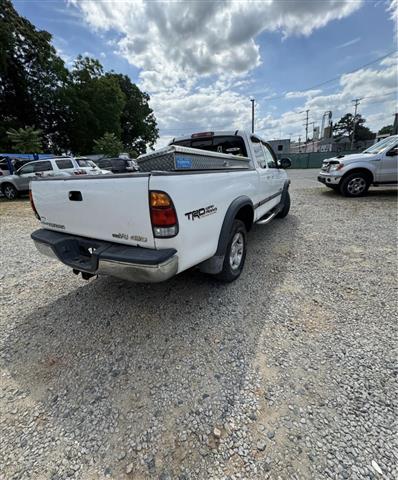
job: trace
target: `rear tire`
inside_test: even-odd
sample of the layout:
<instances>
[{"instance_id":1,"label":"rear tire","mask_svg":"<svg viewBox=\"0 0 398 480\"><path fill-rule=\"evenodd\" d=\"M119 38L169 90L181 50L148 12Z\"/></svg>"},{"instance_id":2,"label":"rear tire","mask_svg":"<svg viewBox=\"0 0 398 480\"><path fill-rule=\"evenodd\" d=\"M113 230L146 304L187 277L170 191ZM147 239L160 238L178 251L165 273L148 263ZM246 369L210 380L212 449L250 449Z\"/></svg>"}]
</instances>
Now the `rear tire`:
<instances>
[{"instance_id":1,"label":"rear tire","mask_svg":"<svg viewBox=\"0 0 398 480\"><path fill-rule=\"evenodd\" d=\"M13 200L17 198L19 195L19 194L16 188L10 183L6 183L2 185L2 192L5 197L9 200Z\"/></svg>"},{"instance_id":2,"label":"rear tire","mask_svg":"<svg viewBox=\"0 0 398 480\"><path fill-rule=\"evenodd\" d=\"M241 274L245 262L247 246L247 233L245 225L241 220L234 220L231 231L224 259L222 271L214 276L219 280L225 282L231 282L237 279Z\"/></svg>"},{"instance_id":3,"label":"rear tire","mask_svg":"<svg viewBox=\"0 0 398 480\"><path fill-rule=\"evenodd\" d=\"M370 186L371 180L367 174L362 172L353 173L342 179L340 183L340 193L347 197L358 197L362 196L366 194Z\"/></svg>"},{"instance_id":4,"label":"rear tire","mask_svg":"<svg viewBox=\"0 0 398 480\"><path fill-rule=\"evenodd\" d=\"M277 214L275 218L283 218L287 216L290 210L290 207L291 203L289 191L286 192L285 202L283 207L281 211Z\"/></svg>"}]
</instances>

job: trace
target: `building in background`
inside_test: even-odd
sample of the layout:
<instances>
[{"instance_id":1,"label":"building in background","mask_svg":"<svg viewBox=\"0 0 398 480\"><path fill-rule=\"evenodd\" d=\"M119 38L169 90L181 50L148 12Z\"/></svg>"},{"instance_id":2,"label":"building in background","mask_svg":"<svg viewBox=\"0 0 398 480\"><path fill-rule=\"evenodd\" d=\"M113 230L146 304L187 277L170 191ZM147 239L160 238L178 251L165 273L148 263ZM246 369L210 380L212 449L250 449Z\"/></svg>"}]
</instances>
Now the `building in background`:
<instances>
[{"instance_id":1,"label":"building in background","mask_svg":"<svg viewBox=\"0 0 398 480\"><path fill-rule=\"evenodd\" d=\"M277 140L269 140L268 143L269 143L276 154L289 153L290 151L290 146L291 142L290 139L281 139Z\"/></svg>"}]
</instances>

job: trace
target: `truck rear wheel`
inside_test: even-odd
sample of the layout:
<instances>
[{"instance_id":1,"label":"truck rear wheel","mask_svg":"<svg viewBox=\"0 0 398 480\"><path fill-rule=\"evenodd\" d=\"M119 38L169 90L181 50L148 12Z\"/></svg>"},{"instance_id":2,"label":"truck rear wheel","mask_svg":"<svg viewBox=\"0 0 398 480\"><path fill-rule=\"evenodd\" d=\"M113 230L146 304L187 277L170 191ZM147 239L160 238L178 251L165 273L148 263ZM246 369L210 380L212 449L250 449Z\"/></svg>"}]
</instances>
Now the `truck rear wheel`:
<instances>
[{"instance_id":1,"label":"truck rear wheel","mask_svg":"<svg viewBox=\"0 0 398 480\"><path fill-rule=\"evenodd\" d=\"M247 233L245 225L242 221L236 219L233 223L224 259L222 271L214 277L225 282L232 282L240 276L245 262L247 245Z\"/></svg>"}]
</instances>

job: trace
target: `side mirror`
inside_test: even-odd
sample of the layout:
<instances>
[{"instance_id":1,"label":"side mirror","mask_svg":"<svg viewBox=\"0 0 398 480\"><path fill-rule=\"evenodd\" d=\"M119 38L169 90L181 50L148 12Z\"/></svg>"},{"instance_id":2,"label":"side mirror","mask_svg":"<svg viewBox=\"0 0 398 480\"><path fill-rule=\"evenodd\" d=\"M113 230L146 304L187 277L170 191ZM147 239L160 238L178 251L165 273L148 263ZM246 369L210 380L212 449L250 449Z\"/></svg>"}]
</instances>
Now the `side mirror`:
<instances>
[{"instance_id":1,"label":"side mirror","mask_svg":"<svg viewBox=\"0 0 398 480\"><path fill-rule=\"evenodd\" d=\"M292 164L290 159L288 158L283 158L279 160L278 159L278 164L280 168L285 169L290 168Z\"/></svg>"},{"instance_id":2,"label":"side mirror","mask_svg":"<svg viewBox=\"0 0 398 480\"><path fill-rule=\"evenodd\" d=\"M393 148L386 153L386 156L397 156L398 154L398 147L395 147Z\"/></svg>"}]
</instances>

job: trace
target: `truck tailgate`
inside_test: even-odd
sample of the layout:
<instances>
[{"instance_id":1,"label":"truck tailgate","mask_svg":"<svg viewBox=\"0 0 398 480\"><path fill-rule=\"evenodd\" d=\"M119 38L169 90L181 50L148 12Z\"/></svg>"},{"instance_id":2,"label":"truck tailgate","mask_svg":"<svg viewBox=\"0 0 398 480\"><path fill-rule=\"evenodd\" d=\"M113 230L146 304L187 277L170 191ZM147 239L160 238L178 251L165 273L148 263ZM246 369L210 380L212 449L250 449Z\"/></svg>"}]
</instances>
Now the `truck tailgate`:
<instances>
[{"instance_id":1,"label":"truck tailgate","mask_svg":"<svg viewBox=\"0 0 398 480\"><path fill-rule=\"evenodd\" d=\"M149 176L141 174L119 176L113 175L58 179L31 181L31 189L34 202L44 228L100 240L104 240L122 244L140 246L148 248L155 248L150 216L148 198L148 190Z\"/></svg>"}]
</instances>

